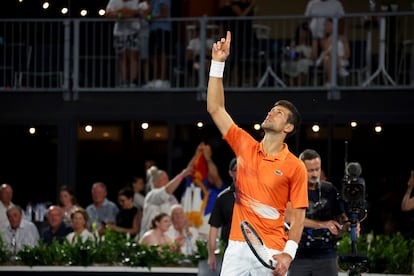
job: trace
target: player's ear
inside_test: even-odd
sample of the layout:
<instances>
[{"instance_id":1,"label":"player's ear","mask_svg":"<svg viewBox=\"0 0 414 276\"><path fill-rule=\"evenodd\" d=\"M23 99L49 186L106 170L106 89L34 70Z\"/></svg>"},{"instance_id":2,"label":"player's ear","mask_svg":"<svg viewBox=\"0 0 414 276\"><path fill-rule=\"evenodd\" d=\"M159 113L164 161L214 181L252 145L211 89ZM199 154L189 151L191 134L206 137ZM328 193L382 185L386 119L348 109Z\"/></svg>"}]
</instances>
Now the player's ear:
<instances>
[{"instance_id":1,"label":"player's ear","mask_svg":"<svg viewBox=\"0 0 414 276\"><path fill-rule=\"evenodd\" d=\"M284 132L288 134L293 132L294 130L294 125L292 123L288 123L285 125Z\"/></svg>"}]
</instances>

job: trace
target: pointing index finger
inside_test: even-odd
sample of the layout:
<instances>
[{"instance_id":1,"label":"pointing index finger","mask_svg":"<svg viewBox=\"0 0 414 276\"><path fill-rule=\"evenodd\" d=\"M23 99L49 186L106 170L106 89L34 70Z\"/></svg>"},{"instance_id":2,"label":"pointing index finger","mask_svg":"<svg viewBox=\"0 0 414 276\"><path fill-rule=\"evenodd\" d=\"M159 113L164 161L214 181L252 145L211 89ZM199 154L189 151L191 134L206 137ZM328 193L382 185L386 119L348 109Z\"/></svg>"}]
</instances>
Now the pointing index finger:
<instances>
[{"instance_id":1,"label":"pointing index finger","mask_svg":"<svg viewBox=\"0 0 414 276\"><path fill-rule=\"evenodd\" d=\"M229 45L231 42L231 32L229 31L227 31L226 36L226 43Z\"/></svg>"}]
</instances>

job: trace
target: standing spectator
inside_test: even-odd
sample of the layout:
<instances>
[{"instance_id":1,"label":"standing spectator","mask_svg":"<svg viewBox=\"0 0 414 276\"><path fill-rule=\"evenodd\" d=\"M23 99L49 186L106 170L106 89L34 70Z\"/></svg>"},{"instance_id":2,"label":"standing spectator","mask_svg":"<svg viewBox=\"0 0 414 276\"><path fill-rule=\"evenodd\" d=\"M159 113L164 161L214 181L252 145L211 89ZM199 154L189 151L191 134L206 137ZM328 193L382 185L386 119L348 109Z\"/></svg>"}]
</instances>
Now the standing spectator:
<instances>
[{"instance_id":1,"label":"standing spectator","mask_svg":"<svg viewBox=\"0 0 414 276\"><path fill-rule=\"evenodd\" d=\"M249 62L253 61L255 52L258 42L256 35L253 29L253 19L243 19L241 20L232 20L230 23L230 29L238 39L238 44L234 46L234 51L233 55L235 59L233 65L233 73L232 77L235 78L235 82L237 86L242 85L241 81L252 77L253 75L252 69L255 67ZM231 9L233 16L240 17L251 17L255 16L257 0L233 0L231 4ZM245 74L250 70L250 76ZM241 64L244 62L243 67Z\"/></svg>"},{"instance_id":2,"label":"standing spectator","mask_svg":"<svg viewBox=\"0 0 414 276\"><path fill-rule=\"evenodd\" d=\"M224 250L227 248L231 225L234 204L235 198L235 185L237 170L237 159L233 158L229 164L229 168L228 172L232 179L233 180L230 186L220 193L218 196L209 220L210 228L208 240L208 265L210 270L214 272L220 273L221 267L221 263L217 264L216 254L217 246L217 239L219 238L224 244ZM220 228L221 229L220 236L219 233Z\"/></svg>"},{"instance_id":3,"label":"standing spectator","mask_svg":"<svg viewBox=\"0 0 414 276\"><path fill-rule=\"evenodd\" d=\"M207 110L224 138L231 147L237 158L236 200L234 206L228 247L225 252L221 271L221 275L270 275L285 275L296 253L297 246L300 241L306 209L308 205L307 190L307 176L305 166L288 148L285 139L299 129L300 121L300 114L292 103L286 100L277 101L267 115L261 126L264 131L264 137L259 143L246 131L237 126L225 108L223 77L225 62L230 53L231 41L231 32L228 30L226 37L221 39L213 45L211 65L207 96ZM268 248L272 257L276 260L275 270L271 271L260 263L251 251L243 236L240 226L241 220L248 220L256 230ZM284 227L284 215L288 201L292 206L292 217L290 231L286 233Z\"/></svg>"},{"instance_id":4,"label":"standing spectator","mask_svg":"<svg viewBox=\"0 0 414 276\"><path fill-rule=\"evenodd\" d=\"M62 209L64 213L64 221L70 225L70 219L72 211L78 207L77 200L75 195L73 191L67 186L62 186L59 191L59 202Z\"/></svg>"},{"instance_id":5,"label":"standing spectator","mask_svg":"<svg viewBox=\"0 0 414 276\"><path fill-rule=\"evenodd\" d=\"M31 222L24 219L23 212L22 208L18 205L14 205L7 209L7 216L9 221L9 225L4 229L2 231L2 237L5 244L15 257L16 254L26 246L33 247L38 246L40 237L38 230L34 223Z\"/></svg>"},{"instance_id":6,"label":"standing spectator","mask_svg":"<svg viewBox=\"0 0 414 276\"><path fill-rule=\"evenodd\" d=\"M152 11L151 15L150 32L150 40L149 44L150 48L150 57L153 68L153 76L154 80L147 84L147 88L170 88L170 83L168 79L168 67L167 56L170 52L171 40L172 22L167 20L171 17L171 0L152 0L151 5Z\"/></svg>"},{"instance_id":7,"label":"standing spectator","mask_svg":"<svg viewBox=\"0 0 414 276\"><path fill-rule=\"evenodd\" d=\"M198 238L198 232L197 228L190 226L188 219L185 214L183 207L179 204L171 206L171 213L170 218L172 223L169 229L166 233L176 244L180 249L182 254L189 255L193 255L196 251L196 241Z\"/></svg>"},{"instance_id":8,"label":"standing spectator","mask_svg":"<svg viewBox=\"0 0 414 276\"><path fill-rule=\"evenodd\" d=\"M142 210L144 202L145 196L144 197L145 187L145 181L143 177L139 176L135 176L132 181L132 185L131 183L134 192L133 203L135 207Z\"/></svg>"},{"instance_id":9,"label":"standing spectator","mask_svg":"<svg viewBox=\"0 0 414 276\"><path fill-rule=\"evenodd\" d=\"M403 197L401 204L401 210L404 211L409 211L414 210L414 197L412 197L412 191L414 187L414 170L412 170L411 173L410 177L408 180L407 189Z\"/></svg>"},{"instance_id":10,"label":"standing spectator","mask_svg":"<svg viewBox=\"0 0 414 276\"><path fill-rule=\"evenodd\" d=\"M193 169L193 161L190 161L185 169L184 169L170 181L168 175L165 171L159 169L155 166L150 167L148 171L150 186L153 188L146 194L144 204L142 221L141 223L140 238L148 230L153 217L162 212L168 214L170 211L173 205L179 203L173 193L178 187L184 178L191 174Z\"/></svg>"},{"instance_id":11,"label":"standing spectator","mask_svg":"<svg viewBox=\"0 0 414 276\"><path fill-rule=\"evenodd\" d=\"M0 186L0 231L7 227L9 225L9 221L6 213L7 209L14 206L14 203L12 202L13 194L13 190L11 186L11 185L5 183Z\"/></svg>"},{"instance_id":12,"label":"standing spectator","mask_svg":"<svg viewBox=\"0 0 414 276\"><path fill-rule=\"evenodd\" d=\"M307 5L305 12L305 16L309 17L310 22L309 25L312 35L313 39L319 40L325 36L325 19L329 17L336 16L341 16L345 14L345 12L341 2L338 0L310 0Z\"/></svg>"},{"instance_id":13,"label":"standing spectator","mask_svg":"<svg viewBox=\"0 0 414 276\"><path fill-rule=\"evenodd\" d=\"M282 72L289 77L289 86L301 86L305 84L308 74L310 65L313 65L312 50L312 35L309 29L307 22L303 22L297 27L294 40L291 41L290 45L285 54L285 56L281 66Z\"/></svg>"},{"instance_id":14,"label":"standing spectator","mask_svg":"<svg viewBox=\"0 0 414 276\"><path fill-rule=\"evenodd\" d=\"M115 203L107 199L107 189L106 185L102 182L97 182L92 185L91 191L93 203L87 206L86 211L89 217L88 222L89 229L93 230L93 231L97 230L99 235L103 235L105 231L106 224L112 223L115 224L116 222L116 216L119 210L119 209Z\"/></svg>"},{"instance_id":15,"label":"standing spectator","mask_svg":"<svg viewBox=\"0 0 414 276\"><path fill-rule=\"evenodd\" d=\"M140 15L139 20L140 20L139 43L139 59L140 63L139 68L142 68L142 79L140 83L141 86L145 86L149 80L149 49L150 23L149 19L151 14L151 8L149 0L141 0L139 5L140 9Z\"/></svg>"},{"instance_id":16,"label":"standing spectator","mask_svg":"<svg viewBox=\"0 0 414 276\"><path fill-rule=\"evenodd\" d=\"M69 233L66 237L67 241L72 244L76 244L79 240L82 242L89 240L95 241L95 236L87 229L88 215L85 209L78 207L71 213L71 223L73 230L73 232Z\"/></svg>"},{"instance_id":17,"label":"standing spectator","mask_svg":"<svg viewBox=\"0 0 414 276\"><path fill-rule=\"evenodd\" d=\"M133 237L140 232L140 228L142 216L142 210L134 206L133 201L134 192L130 187L126 187L121 189L118 193L118 202L121 207L116 217L116 224L108 224L108 226L112 231L129 235Z\"/></svg>"},{"instance_id":18,"label":"standing spectator","mask_svg":"<svg viewBox=\"0 0 414 276\"><path fill-rule=\"evenodd\" d=\"M188 218L189 216L190 225L198 228L200 238L207 240L209 229L208 221L216 199L218 195L223 189L224 185L222 179L219 174L218 169L212 158L212 151L211 146L203 142L198 145L193 158L194 162L194 170L191 176L187 178L186 188L183 194L181 201Z\"/></svg>"},{"instance_id":19,"label":"standing spectator","mask_svg":"<svg viewBox=\"0 0 414 276\"><path fill-rule=\"evenodd\" d=\"M336 246L337 238L346 227L348 231L350 224L342 225L349 221L345 213L344 204L338 191L332 183L320 180L321 174L321 159L319 154L315 150L307 149L301 153L299 157L305 164L308 174L308 190L309 206L306 211L306 217L304 223L304 228L302 236L295 259L292 262L288 274L290 276L315 275L324 275L329 276L338 274ZM289 208L286 212L286 221L289 222Z\"/></svg>"},{"instance_id":20,"label":"standing spectator","mask_svg":"<svg viewBox=\"0 0 414 276\"><path fill-rule=\"evenodd\" d=\"M119 20L115 23L113 32L114 38L114 42L113 44L115 52L118 57L118 64L120 72L121 84L122 87L136 87L138 80L138 59L140 43L140 38L139 34L142 22L137 18L145 18L149 7L146 1L139 3L139 0L110 0L107 5L106 10L106 16L110 18L116 18Z\"/></svg>"},{"instance_id":21,"label":"standing spectator","mask_svg":"<svg viewBox=\"0 0 414 276\"><path fill-rule=\"evenodd\" d=\"M58 243L62 243L67 235L68 234L73 231L72 227L64 221L64 214L62 208L56 205L53 205L48 208L47 212L47 216L48 226L42 233L41 237L44 243L51 245L55 239Z\"/></svg>"}]
</instances>

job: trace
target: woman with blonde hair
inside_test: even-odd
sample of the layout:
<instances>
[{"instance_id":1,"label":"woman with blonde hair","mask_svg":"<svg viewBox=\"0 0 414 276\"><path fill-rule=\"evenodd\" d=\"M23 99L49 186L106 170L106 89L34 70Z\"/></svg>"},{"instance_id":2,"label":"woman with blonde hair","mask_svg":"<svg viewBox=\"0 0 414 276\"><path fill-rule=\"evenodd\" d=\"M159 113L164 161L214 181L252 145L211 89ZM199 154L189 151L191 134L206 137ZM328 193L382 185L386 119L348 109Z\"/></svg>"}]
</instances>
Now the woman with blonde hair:
<instances>
[{"instance_id":1,"label":"woman with blonde hair","mask_svg":"<svg viewBox=\"0 0 414 276\"><path fill-rule=\"evenodd\" d=\"M193 160L191 160L186 167L180 173L170 180L167 173L164 171L159 169L155 166L150 167L147 172L148 180L151 186L151 190L146 194L144 202L142 219L141 224L140 237L149 229L151 220L157 214L162 213L169 213L173 205L179 203L173 193L179 186L183 179L192 174L193 168Z\"/></svg>"}]
</instances>

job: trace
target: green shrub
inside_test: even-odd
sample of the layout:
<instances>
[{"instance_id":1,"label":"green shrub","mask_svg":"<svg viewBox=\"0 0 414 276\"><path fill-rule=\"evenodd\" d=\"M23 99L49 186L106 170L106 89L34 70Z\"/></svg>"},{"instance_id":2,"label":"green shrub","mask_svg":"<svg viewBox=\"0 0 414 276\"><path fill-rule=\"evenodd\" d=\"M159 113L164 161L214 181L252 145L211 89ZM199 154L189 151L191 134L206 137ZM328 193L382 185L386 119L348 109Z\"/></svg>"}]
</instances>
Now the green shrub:
<instances>
[{"instance_id":1,"label":"green shrub","mask_svg":"<svg viewBox=\"0 0 414 276\"><path fill-rule=\"evenodd\" d=\"M156 266L168 266L197 265L198 258L195 256L186 256L173 250L169 247L148 246L140 244L131 239L127 239L125 235L107 230L104 235L96 241L89 241L83 242L79 241L75 244L71 244L65 240L61 245L55 241L49 246L41 242L39 246L33 247L27 246L17 253L16 264L31 266L57 265L68 266L112 265L122 265L138 267L146 267L150 268ZM3 264L12 264L10 261L11 254L5 250L5 246L1 246L0 257Z\"/></svg>"},{"instance_id":2,"label":"green shrub","mask_svg":"<svg viewBox=\"0 0 414 276\"><path fill-rule=\"evenodd\" d=\"M12 254L8 249L2 238L1 234L0 237L0 265L3 265L9 263L12 256Z\"/></svg>"}]
</instances>

